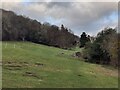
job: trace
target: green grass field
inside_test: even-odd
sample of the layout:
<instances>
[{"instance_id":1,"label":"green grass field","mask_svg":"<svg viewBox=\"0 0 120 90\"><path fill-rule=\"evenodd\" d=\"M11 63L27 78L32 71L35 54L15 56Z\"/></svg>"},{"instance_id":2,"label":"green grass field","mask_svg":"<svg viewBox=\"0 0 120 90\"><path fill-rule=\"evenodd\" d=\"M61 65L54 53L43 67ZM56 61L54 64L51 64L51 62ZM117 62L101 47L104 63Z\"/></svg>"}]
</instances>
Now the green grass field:
<instances>
[{"instance_id":1,"label":"green grass field","mask_svg":"<svg viewBox=\"0 0 120 90\"><path fill-rule=\"evenodd\" d=\"M79 59L72 57L72 55L76 50L78 51L82 50L78 48L71 50L65 50L53 47L46 46L28 42L3 42L2 45L2 51L3 57L2 55L3 65L3 83L2 81L3 88L117 88L118 86L118 76L117 69L106 67L101 66L103 65L99 65L88 63L87 63Z\"/></svg>"}]
</instances>

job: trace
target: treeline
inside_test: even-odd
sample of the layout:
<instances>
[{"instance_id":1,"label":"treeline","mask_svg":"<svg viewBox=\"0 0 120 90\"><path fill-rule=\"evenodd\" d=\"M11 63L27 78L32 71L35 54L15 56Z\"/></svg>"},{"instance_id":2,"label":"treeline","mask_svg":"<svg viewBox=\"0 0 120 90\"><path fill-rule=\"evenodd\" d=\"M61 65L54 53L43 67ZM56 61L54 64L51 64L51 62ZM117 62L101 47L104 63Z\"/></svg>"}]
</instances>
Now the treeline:
<instances>
[{"instance_id":1,"label":"treeline","mask_svg":"<svg viewBox=\"0 0 120 90\"><path fill-rule=\"evenodd\" d=\"M114 66L118 66L118 60L120 52L119 46L120 42L120 35L117 31L117 28L106 28L100 32L98 33L96 37L92 37L84 32L82 34L80 38L72 33L72 31L64 26L65 25L61 25L61 27L55 26L57 25L52 25L48 23L43 23L43 24L37 21L24 16L17 15L13 12L12 11L8 11L2 10L2 40L5 41L29 41L31 42L43 44L57 47L65 49L68 49L75 46L80 42L80 48L83 47L84 47L84 49L82 55L85 60L89 62L100 64L109 64Z\"/></svg>"},{"instance_id":2,"label":"treeline","mask_svg":"<svg viewBox=\"0 0 120 90\"><path fill-rule=\"evenodd\" d=\"M107 64L114 66L118 66L119 62L118 64L118 55L120 52L119 46L120 42L119 39L120 41L120 35L117 31L117 28L105 28L105 29L98 33L96 37L92 38L94 37L88 37L86 33L84 36L84 40L83 38L84 44L84 48L85 48L83 52L83 56L86 60L86 61L99 64L105 64L109 65ZM90 38L87 40L85 40L85 38ZM81 37L83 35L82 33ZM91 41L92 39L92 43ZM83 43L82 41L81 43Z\"/></svg>"},{"instance_id":3,"label":"treeline","mask_svg":"<svg viewBox=\"0 0 120 90\"><path fill-rule=\"evenodd\" d=\"M68 29L63 25L60 26L62 27L59 27L55 25L50 25L49 23L45 23L41 24L41 23L35 20L33 20L27 17L20 15L22 16L18 15L17 15L13 12L12 11L8 11L2 10L2 40L5 41L30 41L35 43L39 43L52 46L58 47L66 49L70 48L76 45L79 40L79 37L73 34L70 29Z\"/></svg>"}]
</instances>

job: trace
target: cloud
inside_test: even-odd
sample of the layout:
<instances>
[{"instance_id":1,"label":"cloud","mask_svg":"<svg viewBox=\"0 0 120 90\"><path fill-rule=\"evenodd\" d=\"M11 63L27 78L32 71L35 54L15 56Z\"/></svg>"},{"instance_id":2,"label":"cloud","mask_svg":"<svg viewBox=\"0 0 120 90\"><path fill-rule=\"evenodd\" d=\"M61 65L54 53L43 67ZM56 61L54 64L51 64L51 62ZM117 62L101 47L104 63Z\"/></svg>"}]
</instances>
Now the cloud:
<instances>
[{"instance_id":1,"label":"cloud","mask_svg":"<svg viewBox=\"0 0 120 90\"><path fill-rule=\"evenodd\" d=\"M22 2L24 0L1 0L1 2Z\"/></svg>"},{"instance_id":2,"label":"cloud","mask_svg":"<svg viewBox=\"0 0 120 90\"><path fill-rule=\"evenodd\" d=\"M53 24L59 25L63 24L73 30L73 31L76 35L80 35L82 31L86 31L88 33L92 35L95 35L100 29L105 27L108 26L117 26L117 13L118 6L117 2L51 2L51 0L50 0L46 2L25 2L3 3L3 8L9 10L11 10L17 13L18 14L22 14L27 16L33 19L36 19L41 22L49 22Z\"/></svg>"}]
</instances>

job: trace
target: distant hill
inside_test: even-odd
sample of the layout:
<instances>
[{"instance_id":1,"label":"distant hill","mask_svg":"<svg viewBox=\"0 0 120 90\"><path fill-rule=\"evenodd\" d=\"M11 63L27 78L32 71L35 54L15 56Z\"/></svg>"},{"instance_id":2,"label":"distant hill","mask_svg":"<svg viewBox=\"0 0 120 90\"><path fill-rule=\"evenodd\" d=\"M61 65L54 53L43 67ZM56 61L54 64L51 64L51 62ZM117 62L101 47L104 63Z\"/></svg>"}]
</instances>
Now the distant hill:
<instances>
[{"instance_id":1,"label":"distant hill","mask_svg":"<svg viewBox=\"0 0 120 90\"><path fill-rule=\"evenodd\" d=\"M70 29L67 28L63 25L60 26L62 27L55 26L57 25L52 25L48 23L44 23L44 24L41 23L36 20L30 19L29 17L21 16L23 15L18 15L11 11L8 11L1 9L2 11L2 40L5 41L30 41L35 43L39 43L52 46L63 48L65 49L70 48L76 45L79 41L79 37L73 34Z\"/></svg>"}]
</instances>

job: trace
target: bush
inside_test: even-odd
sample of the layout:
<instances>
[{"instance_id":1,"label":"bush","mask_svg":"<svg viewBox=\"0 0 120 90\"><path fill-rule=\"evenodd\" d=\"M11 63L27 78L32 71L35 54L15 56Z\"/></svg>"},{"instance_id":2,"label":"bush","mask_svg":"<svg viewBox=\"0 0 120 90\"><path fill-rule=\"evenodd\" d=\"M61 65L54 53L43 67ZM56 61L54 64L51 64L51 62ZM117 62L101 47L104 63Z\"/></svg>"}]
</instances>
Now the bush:
<instances>
[{"instance_id":1,"label":"bush","mask_svg":"<svg viewBox=\"0 0 120 90\"><path fill-rule=\"evenodd\" d=\"M88 59L89 62L101 64L110 64L114 66L117 66L118 64L118 49L119 51L118 46L117 35L118 35L116 31L116 29L109 28L105 28L103 31L99 32L94 42L92 43L90 43L90 42L85 45L85 50L83 52L83 57Z\"/></svg>"}]
</instances>

